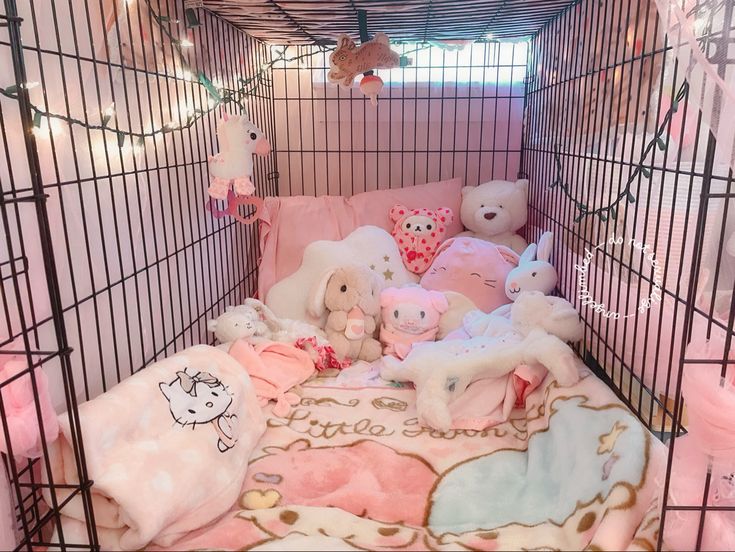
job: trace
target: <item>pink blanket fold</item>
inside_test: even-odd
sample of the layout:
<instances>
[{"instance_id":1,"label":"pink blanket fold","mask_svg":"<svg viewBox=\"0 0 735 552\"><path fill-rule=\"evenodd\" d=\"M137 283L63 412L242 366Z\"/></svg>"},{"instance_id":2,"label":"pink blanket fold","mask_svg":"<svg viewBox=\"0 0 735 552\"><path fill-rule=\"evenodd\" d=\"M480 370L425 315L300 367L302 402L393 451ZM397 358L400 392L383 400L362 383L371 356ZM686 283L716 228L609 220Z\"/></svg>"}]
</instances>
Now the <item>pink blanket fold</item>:
<instances>
[{"instance_id":1,"label":"pink blanket fold","mask_svg":"<svg viewBox=\"0 0 735 552\"><path fill-rule=\"evenodd\" d=\"M157 362L123 381L102 395L81 405L79 412L89 478L94 481L92 499L97 527L111 539L104 543L103 549L138 550L151 544L170 545L187 532L203 526L222 515L236 502L251 453L266 428L248 373L226 352L201 344ZM69 419L64 414L60 421L62 433L50 449L54 484L77 484L78 480ZM81 496L76 494L62 510L65 527L85 518ZM57 489L57 500L66 500L65 491ZM48 504L50 498L46 489L43 495Z\"/></svg>"},{"instance_id":2,"label":"pink blanket fold","mask_svg":"<svg viewBox=\"0 0 735 552\"><path fill-rule=\"evenodd\" d=\"M288 344L276 342L266 342L254 346L244 340L240 339L232 343L228 353L239 362L247 371L251 378L261 406L265 406L271 400L277 401L272 413L278 416L286 416L289 412L291 407L299 403L300 397L289 390L295 386L301 384L314 374L315 366L308 353Z\"/></svg>"}]
</instances>

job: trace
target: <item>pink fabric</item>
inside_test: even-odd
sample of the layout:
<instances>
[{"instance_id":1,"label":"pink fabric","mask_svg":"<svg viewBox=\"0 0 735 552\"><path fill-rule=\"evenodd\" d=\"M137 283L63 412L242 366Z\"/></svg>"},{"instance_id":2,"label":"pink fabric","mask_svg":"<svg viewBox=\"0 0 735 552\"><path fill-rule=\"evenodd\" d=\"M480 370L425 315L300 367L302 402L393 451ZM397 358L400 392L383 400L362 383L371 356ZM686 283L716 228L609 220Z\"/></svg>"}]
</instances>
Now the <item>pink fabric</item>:
<instances>
[{"instance_id":1,"label":"pink fabric","mask_svg":"<svg viewBox=\"0 0 735 552\"><path fill-rule=\"evenodd\" d=\"M434 341L438 332L438 327L426 331L420 334L414 334L404 333L399 330L382 325L380 331L380 341L385 345L384 354L389 355L394 355L403 360L410 351L413 344L428 341Z\"/></svg>"},{"instance_id":2,"label":"pink fabric","mask_svg":"<svg viewBox=\"0 0 735 552\"><path fill-rule=\"evenodd\" d=\"M288 391L293 387L306 381L315 371L315 366L308 353L291 345L277 342L266 342L253 346L242 338L232 343L228 353L239 362L247 371L250 376L261 406L265 406L271 399L277 401L272 413L278 416L286 416L290 411L290 407L299 404L300 396Z\"/></svg>"},{"instance_id":3,"label":"pink fabric","mask_svg":"<svg viewBox=\"0 0 735 552\"><path fill-rule=\"evenodd\" d=\"M295 341L294 346L308 352L313 351L313 354L310 355L315 365L316 370L320 372L329 369L343 370L351 365L351 359L339 359L331 345L319 345L315 336L304 338L300 338Z\"/></svg>"},{"instance_id":4,"label":"pink fabric","mask_svg":"<svg viewBox=\"0 0 735 552\"><path fill-rule=\"evenodd\" d=\"M498 378L484 378L473 383L449 405L453 420L453 429L462 429L481 430L508 421L513 408L525 408L526 399L543 381L548 371L542 365L519 365L514 372Z\"/></svg>"},{"instance_id":5,"label":"pink fabric","mask_svg":"<svg viewBox=\"0 0 735 552\"><path fill-rule=\"evenodd\" d=\"M422 276L421 285L427 289L441 291L453 291L463 294L473 302L477 307L485 312L490 312L500 306L511 302L505 294L505 281L509 272L518 264L518 255L508 248L496 245L480 239L467 237L449 239L440 247L429 270Z\"/></svg>"},{"instance_id":6,"label":"pink fabric","mask_svg":"<svg viewBox=\"0 0 735 552\"><path fill-rule=\"evenodd\" d=\"M349 198L341 196L328 196L312 197L302 196L266 198L260 225L261 258L259 272L259 297L265 297L273 284L296 271L300 265L305 247L315 240L341 240L361 225L375 225L390 232L394 227L387 213L397 202L430 208L448 207L459 213L461 198L462 179L454 179L397 189L379 190L358 194ZM446 230L448 236L453 236L462 231L461 221L457 218Z\"/></svg>"},{"instance_id":7,"label":"pink fabric","mask_svg":"<svg viewBox=\"0 0 735 552\"><path fill-rule=\"evenodd\" d=\"M38 458L42 453L42 442L32 380L30 373L26 373L2 387L2 398L5 411L12 452L15 457ZM55 440L58 434L59 426L57 416L50 399L46 374L41 368L35 368L34 372L39 401L45 438L48 443ZM26 369L28 365L23 361L12 357L5 364L0 367L0 382L4 382ZM3 431L0 431L0 451L8 454L8 448Z\"/></svg>"},{"instance_id":8,"label":"pink fabric","mask_svg":"<svg viewBox=\"0 0 735 552\"><path fill-rule=\"evenodd\" d=\"M452 210L448 208L440 208L435 210L423 208L416 208L410 209L403 205L397 204L390 210L390 219L396 223L391 233L397 244L404 264L408 270L416 274L422 274L428 269L440 244L447 239L446 228L453 220L454 216Z\"/></svg>"},{"instance_id":9,"label":"pink fabric","mask_svg":"<svg viewBox=\"0 0 735 552\"><path fill-rule=\"evenodd\" d=\"M15 549L17 542L16 535L14 509L10 485L6 469L0 469L0 550L11 550Z\"/></svg>"}]
</instances>

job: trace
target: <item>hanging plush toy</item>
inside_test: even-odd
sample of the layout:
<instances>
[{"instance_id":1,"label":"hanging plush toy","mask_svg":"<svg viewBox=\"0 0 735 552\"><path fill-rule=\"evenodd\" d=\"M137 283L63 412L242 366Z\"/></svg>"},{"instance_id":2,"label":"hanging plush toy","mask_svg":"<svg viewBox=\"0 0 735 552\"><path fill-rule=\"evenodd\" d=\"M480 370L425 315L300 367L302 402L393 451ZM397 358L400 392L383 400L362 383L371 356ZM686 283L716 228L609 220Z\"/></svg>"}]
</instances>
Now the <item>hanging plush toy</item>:
<instances>
[{"instance_id":1,"label":"hanging plush toy","mask_svg":"<svg viewBox=\"0 0 735 552\"><path fill-rule=\"evenodd\" d=\"M348 35L341 35L338 40L337 47L330 56L330 70L328 74L328 80L346 87L351 87L356 76L361 73L366 73L360 84L361 91L370 98L374 106L377 102L377 96L383 88L383 82L380 77L372 74L372 69L388 69L410 64L410 60L403 58L397 53L391 50L388 37L383 33L376 33L373 39L362 44L358 47Z\"/></svg>"},{"instance_id":2,"label":"hanging plush toy","mask_svg":"<svg viewBox=\"0 0 735 552\"><path fill-rule=\"evenodd\" d=\"M209 158L210 180L209 195L215 199L226 200L231 185L236 196L249 196L253 194L255 189L251 179L253 174L253 153L264 157L270 153L270 145L262 131L252 124L246 115L232 116L224 113L218 125L217 135L221 150L219 153Z\"/></svg>"}]
</instances>

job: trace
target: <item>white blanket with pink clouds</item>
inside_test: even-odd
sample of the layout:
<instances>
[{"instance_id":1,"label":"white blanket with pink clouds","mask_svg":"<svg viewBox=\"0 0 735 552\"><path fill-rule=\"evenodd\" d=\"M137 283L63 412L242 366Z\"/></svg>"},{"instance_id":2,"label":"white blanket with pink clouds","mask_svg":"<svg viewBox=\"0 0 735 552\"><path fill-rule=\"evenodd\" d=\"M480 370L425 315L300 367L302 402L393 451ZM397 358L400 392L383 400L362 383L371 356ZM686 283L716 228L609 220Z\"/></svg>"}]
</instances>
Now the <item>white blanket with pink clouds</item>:
<instances>
[{"instance_id":1,"label":"white blanket with pink clouds","mask_svg":"<svg viewBox=\"0 0 735 552\"><path fill-rule=\"evenodd\" d=\"M104 395L80 405L79 412L89 478L94 481L92 496L95 518L104 549L138 550L152 543L169 545L184 534L211 522L231 507L238 499L252 451L265 429L264 418L247 371L227 353L206 345L198 345L151 365L115 386ZM77 471L70 439L69 418L62 415L60 437L51 448L54 484L74 484ZM77 495L63 509L65 530L76 532L84 515L81 496Z\"/></svg>"}]
</instances>

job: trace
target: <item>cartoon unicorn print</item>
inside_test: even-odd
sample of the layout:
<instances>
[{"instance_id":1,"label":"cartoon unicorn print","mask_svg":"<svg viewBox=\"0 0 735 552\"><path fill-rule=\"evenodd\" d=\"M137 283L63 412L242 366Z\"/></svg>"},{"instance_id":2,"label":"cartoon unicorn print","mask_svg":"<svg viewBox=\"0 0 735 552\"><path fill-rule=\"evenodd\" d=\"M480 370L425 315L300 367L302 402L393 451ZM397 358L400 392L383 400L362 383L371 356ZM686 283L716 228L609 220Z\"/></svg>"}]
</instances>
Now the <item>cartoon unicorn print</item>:
<instances>
[{"instance_id":1,"label":"cartoon unicorn print","mask_svg":"<svg viewBox=\"0 0 735 552\"><path fill-rule=\"evenodd\" d=\"M220 452L225 452L233 447L237 441L234 435L236 430L237 416L226 412L232 403L232 397L223 383L208 372L198 372L193 375L188 374L185 367L184 371L178 371L176 379L169 383L163 382L159 384L161 391L168 401L171 413L176 423L184 427L191 425L193 430L198 425L211 423L218 436L217 446Z\"/></svg>"},{"instance_id":2,"label":"cartoon unicorn print","mask_svg":"<svg viewBox=\"0 0 735 552\"><path fill-rule=\"evenodd\" d=\"M210 185L208 192L211 198L225 200L227 197L231 183L237 196L248 196L253 194L255 189L251 179L253 172L253 153L264 157L270 153L270 144L260 129L250 122L246 115L230 116L225 113L217 128L217 135L221 152L209 158L210 178Z\"/></svg>"}]
</instances>

